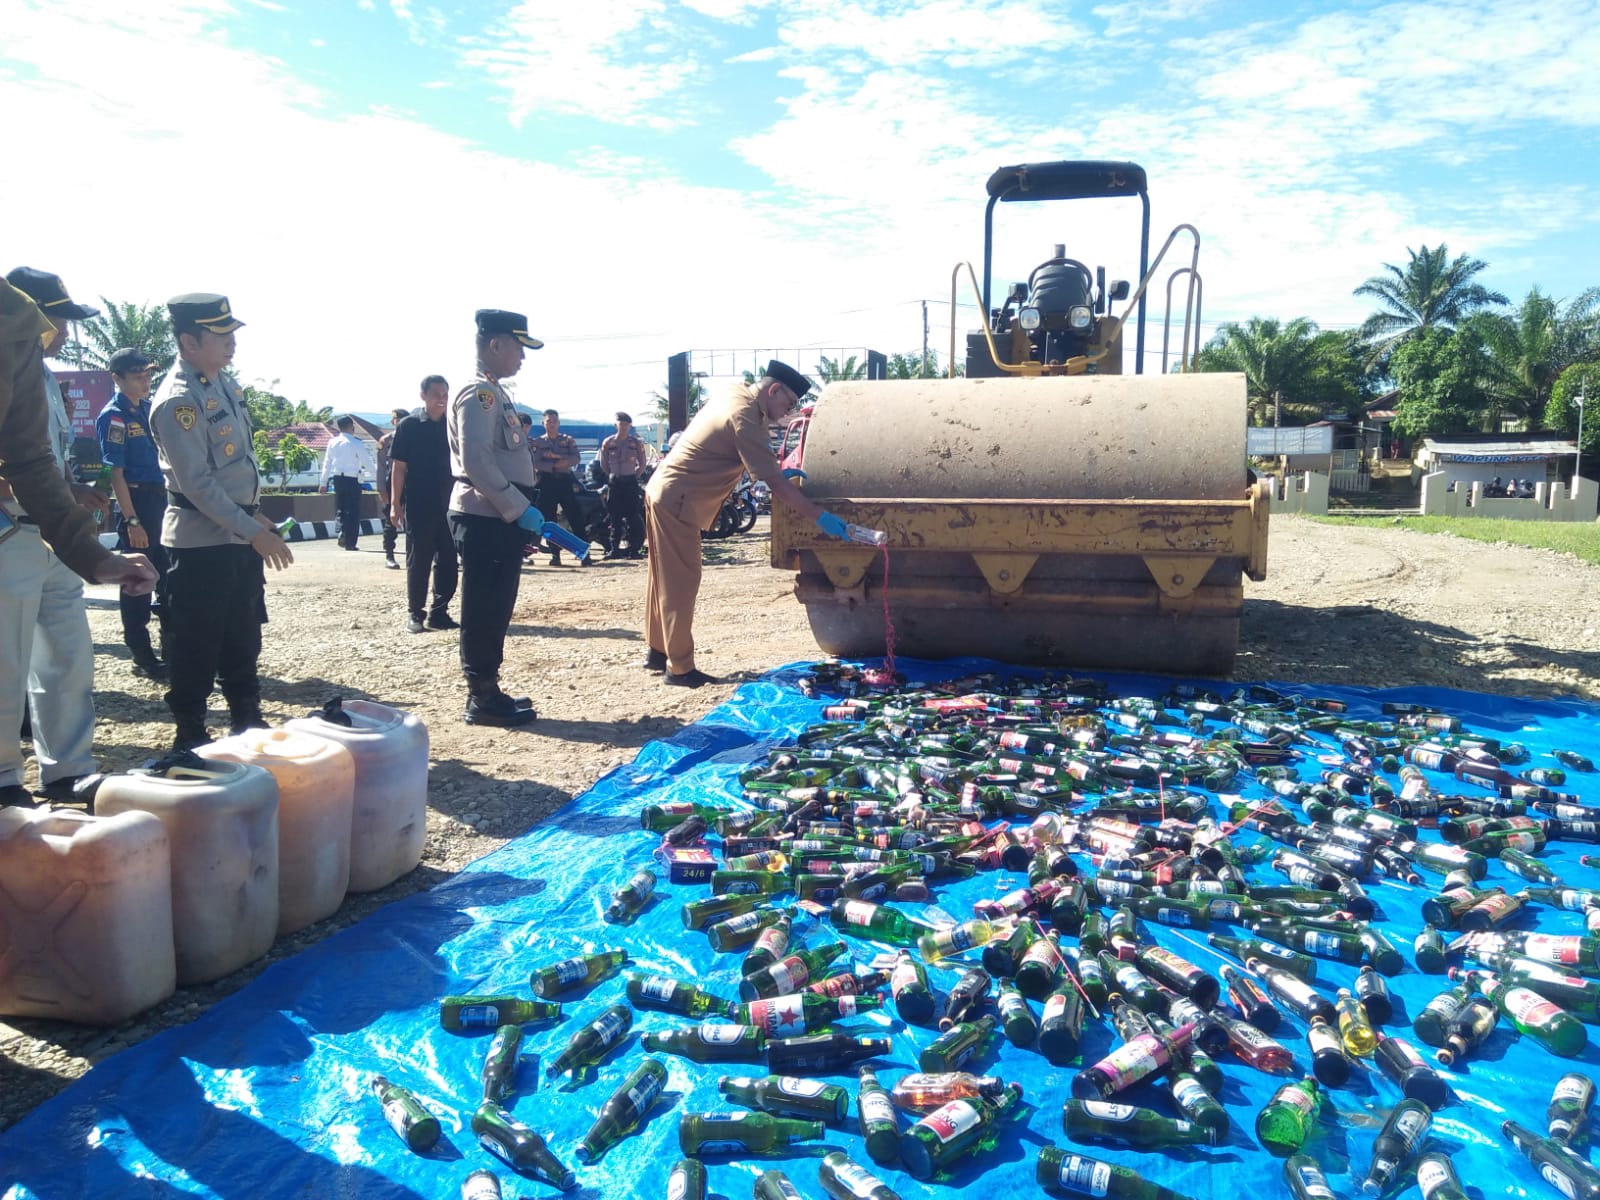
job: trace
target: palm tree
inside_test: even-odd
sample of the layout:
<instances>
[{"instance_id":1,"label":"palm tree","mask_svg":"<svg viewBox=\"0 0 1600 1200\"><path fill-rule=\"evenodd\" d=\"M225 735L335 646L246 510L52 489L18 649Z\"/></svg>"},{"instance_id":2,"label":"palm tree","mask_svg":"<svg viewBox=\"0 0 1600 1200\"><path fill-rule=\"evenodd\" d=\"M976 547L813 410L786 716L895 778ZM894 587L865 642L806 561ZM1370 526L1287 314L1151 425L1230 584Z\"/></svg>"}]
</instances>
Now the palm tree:
<instances>
[{"instance_id":1,"label":"palm tree","mask_svg":"<svg viewBox=\"0 0 1600 1200\"><path fill-rule=\"evenodd\" d=\"M1432 250L1424 244L1420 251L1407 250L1411 259L1404 269L1391 264L1383 264L1387 275L1373 276L1355 289L1353 295L1373 297L1381 306L1361 327L1362 336L1371 344L1368 367L1380 367L1387 362L1394 349L1423 330L1436 327L1453 328L1470 314L1493 306L1507 304L1507 297L1472 281L1488 264L1462 254L1450 262L1446 245L1442 243Z\"/></svg>"},{"instance_id":2,"label":"palm tree","mask_svg":"<svg viewBox=\"0 0 1600 1200\"><path fill-rule=\"evenodd\" d=\"M867 370L866 363L858 361L858 356L852 355L842 361L831 359L826 356L819 356L816 373L824 385L831 382L846 380L853 380L865 378Z\"/></svg>"},{"instance_id":3,"label":"palm tree","mask_svg":"<svg viewBox=\"0 0 1600 1200\"><path fill-rule=\"evenodd\" d=\"M706 399L705 389L698 375L691 373L688 380L687 405L687 419L691 421ZM660 391L652 393L652 397L655 402L654 416L657 421L664 424L669 420L669 385L665 385Z\"/></svg>"},{"instance_id":4,"label":"palm tree","mask_svg":"<svg viewBox=\"0 0 1600 1200\"><path fill-rule=\"evenodd\" d=\"M103 317L79 325L85 341L72 343L66 351L76 366L107 370L111 354L120 348L131 347L144 353L153 362L153 376L158 379L166 373L176 356L176 347L166 306L141 306L130 303L115 303L101 296Z\"/></svg>"},{"instance_id":5,"label":"palm tree","mask_svg":"<svg viewBox=\"0 0 1600 1200\"><path fill-rule=\"evenodd\" d=\"M1478 330L1489 356L1485 384L1493 409L1486 427L1497 430L1502 415L1520 419L1527 428L1543 422L1556 380L1569 364L1587 359L1600 345L1596 337L1597 313L1600 309L1600 288L1591 288L1563 307L1534 286L1513 315L1479 314L1470 319Z\"/></svg>"},{"instance_id":6,"label":"palm tree","mask_svg":"<svg viewBox=\"0 0 1600 1200\"><path fill-rule=\"evenodd\" d=\"M1321 416L1310 384L1319 362L1318 327L1309 318L1299 317L1282 324L1275 318L1252 317L1243 326L1236 322L1225 323L1197 356L1196 370L1241 372L1246 378L1248 403L1253 424L1266 424L1280 402L1289 406L1294 416Z\"/></svg>"}]
</instances>

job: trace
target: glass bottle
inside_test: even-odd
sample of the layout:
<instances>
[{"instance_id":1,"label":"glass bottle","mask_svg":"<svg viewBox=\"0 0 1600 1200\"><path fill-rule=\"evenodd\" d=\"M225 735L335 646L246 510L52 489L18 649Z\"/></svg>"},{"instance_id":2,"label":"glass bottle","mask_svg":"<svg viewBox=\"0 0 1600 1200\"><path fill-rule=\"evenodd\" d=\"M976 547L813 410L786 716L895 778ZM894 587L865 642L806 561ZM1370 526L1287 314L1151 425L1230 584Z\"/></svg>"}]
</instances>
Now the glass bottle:
<instances>
[{"instance_id":1,"label":"glass bottle","mask_svg":"<svg viewBox=\"0 0 1600 1200\"><path fill-rule=\"evenodd\" d=\"M803 1195L782 1171L771 1170L761 1173L753 1187L753 1200L804 1200Z\"/></svg>"},{"instance_id":2,"label":"glass bottle","mask_svg":"<svg viewBox=\"0 0 1600 1200\"><path fill-rule=\"evenodd\" d=\"M930 932L929 927L911 918L900 910L864 899L841 898L835 901L830 911L830 919L834 927L845 934L902 946L916 945L920 938Z\"/></svg>"},{"instance_id":3,"label":"glass bottle","mask_svg":"<svg viewBox=\"0 0 1600 1200\"><path fill-rule=\"evenodd\" d=\"M1025 997L1041 1001L1056 985L1064 968L1064 961L1060 948L1059 934L1052 929L1031 943L1021 957L1013 975L1013 982Z\"/></svg>"},{"instance_id":4,"label":"glass bottle","mask_svg":"<svg viewBox=\"0 0 1600 1200\"><path fill-rule=\"evenodd\" d=\"M432 1148L442 1135L440 1123L411 1091L390 1081L383 1074L375 1074L369 1082L369 1086L379 1101L385 1118L390 1126L412 1151L422 1153Z\"/></svg>"},{"instance_id":5,"label":"glass bottle","mask_svg":"<svg viewBox=\"0 0 1600 1200\"><path fill-rule=\"evenodd\" d=\"M531 978L531 987L535 995L547 999L578 988L591 985L609 977L629 961L627 951L619 949L604 951L589 955L571 958L533 972Z\"/></svg>"},{"instance_id":6,"label":"glass bottle","mask_svg":"<svg viewBox=\"0 0 1600 1200\"><path fill-rule=\"evenodd\" d=\"M933 1073L957 1071L984 1047L998 1027L998 1019L992 1015L985 1015L976 1021L962 1023L945 1032L930 1045L920 1052L919 1064L921 1071Z\"/></svg>"},{"instance_id":7,"label":"glass bottle","mask_svg":"<svg viewBox=\"0 0 1600 1200\"><path fill-rule=\"evenodd\" d=\"M1316 980L1317 964L1315 959L1284 946L1260 939L1233 937L1209 933L1207 940L1210 944L1226 951L1245 963L1251 958L1258 958L1281 970L1286 971L1308 982Z\"/></svg>"},{"instance_id":8,"label":"glass bottle","mask_svg":"<svg viewBox=\"0 0 1600 1200\"><path fill-rule=\"evenodd\" d=\"M770 1071L782 1074L824 1074L842 1071L865 1059L883 1056L889 1052L892 1043L887 1039L860 1038L834 1033L826 1033L799 1037L772 1040L767 1043L767 1063Z\"/></svg>"},{"instance_id":9,"label":"glass bottle","mask_svg":"<svg viewBox=\"0 0 1600 1200\"><path fill-rule=\"evenodd\" d=\"M440 1000L440 1026L452 1032L478 1033L491 1031L507 1024L524 1025L560 1021L563 1009L559 1003L497 995L493 996L449 996Z\"/></svg>"},{"instance_id":10,"label":"glass bottle","mask_svg":"<svg viewBox=\"0 0 1600 1200\"><path fill-rule=\"evenodd\" d=\"M1417 1181L1424 1200L1469 1200L1449 1157L1437 1151L1431 1151L1418 1156L1416 1170Z\"/></svg>"},{"instance_id":11,"label":"glass bottle","mask_svg":"<svg viewBox=\"0 0 1600 1200\"><path fill-rule=\"evenodd\" d=\"M720 1092L735 1103L774 1115L835 1123L842 1122L848 1110L848 1091L843 1087L791 1076L770 1075L760 1078L748 1076L719 1078L717 1085Z\"/></svg>"},{"instance_id":12,"label":"glass bottle","mask_svg":"<svg viewBox=\"0 0 1600 1200\"><path fill-rule=\"evenodd\" d=\"M1489 973L1469 972L1466 976L1511 1022L1520 1032L1537 1040L1553 1054L1563 1057L1575 1057L1587 1046L1587 1035L1580 1021L1557 1005L1527 987L1503 981Z\"/></svg>"},{"instance_id":13,"label":"glass bottle","mask_svg":"<svg viewBox=\"0 0 1600 1200\"><path fill-rule=\"evenodd\" d=\"M482 1100L499 1102L512 1095L515 1089L515 1076L519 1062L523 1031L520 1025L502 1025L498 1029L485 1054L480 1073Z\"/></svg>"},{"instance_id":14,"label":"glass bottle","mask_svg":"<svg viewBox=\"0 0 1600 1200\"><path fill-rule=\"evenodd\" d=\"M1376 1035L1363 1007L1350 990L1341 988L1337 992L1335 1004L1340 1034L1347 1052L1356 1057L1370 1057L1376 1045Z\"/></svg>"},{"instance_id":15,"label":"glass bottle","mask_svg":"<svg viewBox=\"0 0 1600 1200\"><path fill-rule=\"evenodd\" d=\"M1388 1078L1399 1087L1406 1097L1423 1101L1431 1109L1436 1111L1446 1103L1448 1093L1444 1078L1420 1057L1415 1048L1400 1038L1380 1034L1373 1060Z\"/></svg>"},{"instance_id":16,"label":"glass bottle","mask_svg":"<svg viewBox=\"0 0 1600 1200\"><path fill-rule=\"evenodd\" d=\"M1063 1127L1067 1137L1074 1141L1127 1146L1144 1150L1189 1145L1215 1145L1218 1135L1214 1128L1165 1117L1151 1109L1109 1102L1068 1099L1063 1106Z\"/></svg>"},{"instance_id":17,"label":"glass bottle","mask_svg":"<svg viewBox=\"0 0 1600 1200\"><path fill-rule=\"evenodd\" d=\"M758 910L761 914L760 919L766 922L758 931L754 939L754 944L741 962L741 974L747 976L762 970L781 960L788 952L791 941L794 910L778 912L777 910ZM774 913L773 919L767 919L766 913ZM711 926L711 933L722 926ZM757 914L746 914L747 918Z\"/></svg>"},{"instance_id":18,"label":"glass bottle","mask_svg":"<svg viewBox=\"0 0 1600 1200\"><path fill-rule=\"evenodd\" d=\"M1299 1082L1286 1084L1280 1087L1257 1116L1255 1128L1257 1138L1265 1149L1276 1156L1285 1157L1298 1151L1309 1133L1321 1103L1321 1096L1316 1079L1309 1076Z\"/></svg>"},{"instance_id":19,"label":"glass bottle","mask_svg":"<svg viewBox=\"0 0 1600 1200\"><path fill-rule=\"evenodd\" d=\"M928 1023L932 1018L935 1006L935 999L922 963L907 951L901 950L897 956L890 978L890 990L898 1013L907 1023L920 1025Z\"/></svg>"},{"instance_id":20,"label":"glass bottle","mask_svg":"<svg viewBox=\"0 0 1600 1200\"><path fill-rule=\"evenodd\" d=\"M826 1132L822 1122L782 1118L760 1111L725 1111L702 1113L683 1113L679 1126L679 1143L683 1153L690 1155L754 1153L759 1154L779 1153L796 1142L820 1139Z\"/></svg>"},{"instance_id":21,"label":"glass bottle","mask_svg":"<svg viewBox=\"0 0 1600 1200\"><path fill-rule=\"evenodd\" d=\"M1600 1170L1562 1141L1539 1137L1535 1132L1507 1119L1501 1126L1502 1134L1536 1167L1543 1178L1572 1200L1600 1200Z\"/></svg>"},{"instance_id":22,"label":"glass bottle","mask_svg":"<svg viewBox=\"0 0 1600 1200\"><path fill-rule=\"evenodd\" d=\"M631 1029L633 1016L632 1008L623 1004L609 1006L596 1020L577 1032L547 1069L547 1075L552 1077L570 1070L576 1075L580 1070L598 1063L613 1047L619 1044Z\"/></svg>"},{"instance_id":23,"label":"glass bottle","mask_svg":"<svg viewBox=\"0 0 1600 1200\"><path fill-rule=\"evenodd\" d=\"M1365 951L1358 934L1341 932L1329 929L1318 929L1292 924L1287 921L1258 919L1250 923L1251 930L1267 940L1321 957L1356 965L1362 961Z\"/></svg>"},{"instance_id":24,"label":"glass bottle","mask_svg":"<svg viewBox=\"0 0 1600 1200\"><path fill-rule=\"evenodd\" d=\"M1146 944L1136 951L1135 962L1146 975L1158 984L1189 998L1205 1010L1213 1009L1219 998L1221 989L1218 980L1208 972L1164 947Z\"/></svg>"},{"instance_id":25,"label":"glass bottle","mask_svg":"<svg viewBox=\"0 0 1600 1200\"><path fill-rule=\"evenodd\" d=\"M1036 1164L1035 1181L1048 1192L1056 1196L1102 1198L1106 1200L1189 1200L1184 1195L1148 1180L1132 1168L1118 1165L1050 1146L1040 1149Z\"/></svg>"},{"instance_id":26,"label":"glass bottle","mask_svg":"<svg viewBox=\"0 0 1600 1200\"><path fill-rule=\"evenodd\" d=\"M1585 1128L1596 1091L1594 1081L1581 1072L1569 1072L1556 1082L1547 1110L1548 1136L1558 1141L1569 1142Z\"/></svg>"},{"instance_id":27,"label":"glass bottle","mask_svg":"<svg viewBox=\"0 0 1600 1200\"><path fill-rule=\"evenodd\" d=\"M1249 968L1284 1007L1307 1022L1314 1016L1322 1016L1332 1024L1339 1020L1336 1006L1304 980L1290 973L1279 970L1263 960L1252 958L1248 964Z\"/></svg>"},{"instance_id":28,"label":"glass bottle","mask_svg":"<svg viewBox=\"0 0 1600 1200\"><path fill-rule=\"evenodd\" d=\"M766 896L755 892L714 894L682 905L680 915L684 928L692 930L709 930L726 921L749 914L761 908L766 902Z\"/></svg>"},{"instance_id":29,"label":"glass bottle","mask_svg":"<svg viewBox=\"0 0 1600 1200\"><path fill-rule=\"evenodd\" d=\"M757 1026L770 1038L797 1036L818 1030L836 1021L877 1009L882 1003L878 996L847 994L832 998L807 992L789 994L732 1006L727 1014L737 1024Z\"/></svg>"},{"instance_id":30,"label":"glass bottle","mask_svg":"<svg viewBox=\"0 0 1600 1200\"><path fill-rule=\"evenodd\" d=\"M946 997L945 1011L939 1017L937 1027L942 1031L947 1031L964 1020L974 1008L983 1004L988 998L992 977L980 967L974 966L964 970Z\"/></svg>"},{"instance_id":31,"label":"glass bottle","mask_svg":"<svg viewBox=\"0 0 1600 1200\"><path fill-rule=\"evenodd\" d=\"M1037 1044L1039 1052L1054 1066L1064 1066L1077 1057L1085 1009L1074 980L1068 978L1059 984L1045 1000L1042 1017L1038 1025Z\"/></svg>"},{"instance_id":32,"label":"glass bottle","mask_svg":"<svg viewBox=\"0 0 1600 1200\"><path fill-rule=\"evenodd\" d=\"M1078 1072L1071 1083L1071 1096L1081 1099L1108 1099L1140 1080L1167 1068L1178 1053L1188 1046L1194 1035L1196 1024L1190 1023L1180 1027L1169 1036L1154 1033L1142 1035L1116 1048L1102 1060Z\"/></svg>"},{"instance_id":33,"label":"glass bottle","mask_svg":"<svg viewBox=\"0 0 1600 1200\"><path fill-rule=\"evenodd\" d=\"M1342 1038L1323 1016L1317 1015L1311 1018L1307 1036L1309 1049L1312 1057L1313 1073L1322 1084L1331 1087L1341 1086L1347 1082L1352 1071L1352 1065L1346 1054Z\"/></svg>"},{"instance_id":34,"label":"glass bottle","mask_svg":"<svg viewBox=\"0 0 1600 1200\"><path fill-rule=\"evenodd\" d=\"M1490 1036L1499 1020L1499 1011L1486 1000L1475 998L1452 1023L1443 1046L1436 1051L1435 1057L1442 1065L1451 1066L1464 1057L1472 1049L1480 1045Z\"/></svg>"},{"instance_id":35,"label":"glass bottle","mask_svg":"<svg viewBox=\"0 0 1600 1200\"><path fill-rule=\"evenodd\" d=\"M819 1167L819 1183L833 1200L901 1200L899 1195L841 1151L825 1155Z\"/></svg>"},{"instance_id":36,"label":"glass bottle","mask_svg":"<svg viewBox=\"0 0 1600 1200\"><path fill-rule=\"evenodd\" d=\"M663 1090L667 1080L667 1069L658 1059L646 1058L627 1077L602 1107L595 1121L578 1146L576 1153L580 1162L588 1164L598 1160L604 1153L635 1130Z\"/></svg>"},{"instance_id":37,"label":"glass bottle","mask_svg":"<svg viewBox=\"0 0 1600 1200\"><path fill-rule=\"evenodd\" d=\"M462 1200L503 1200L503 1192L500 1180L493 1172L480 1168L470 1173L463 1182L460 1195Z\"/></svg>"},{"instance_id":38,"label":"glass bottle","mask_svg":"<svg viewBox=\"0 0 1600 1200\"><path fill-rule=\"evenodd\" d=\"M865 1141L869 1157L879 1165L891 1165L898 1156L900 1131L895 1109L890 1093L878 1079L875 1071L870 1065L862 1064L858 1070L857 1115L859 1131Z\"/></svg>"},{"instance_id":39,"label":"glass bottle","mask_svg":"<svg viewBox=\"0 0 1600 1200\"><path fill-rule=\"evenodd\" d=\"M1418 1100L1404 1099L1390 1113L1373 1144L1373 1160L1361 1185L1363 1191L1376 1197L1386 1192L1400 1171L1407 1166L1425 1141L1431 1125L1432 1112L1427 1105Z\"/></svg>"},{"instance_id":40,"label":"glass bottle","mask_svg":"<svg viewBox=\"0 0 1600 1200\"><path fill-rule=\"evenodd\" d=\"M739 987L741 999L745 1002L802 991L810 980L847 950L844 942L836 942L811 950L803 950L789 955L768 967L743 978Z\"/></svg>"},{"instance_id":41,"label":"glass bottle","mask_svg":"<svg viewBox=\"0 0 1600 1200\"><path fill-rule=\"evenodd\" d=\"M558 1161L541 1136L493 1102L486 1101L474 1112L471 1127L481 1146L519 1173L547 1182L564 1191L577 1187L576 1174Z\"/></svg>"},{"instance_id":42,"label":"glass bottle","mask_svg":"<svg viewBox=\"0 0 1600 1200\"><path fill-rule=\"evenodd\" d=\"M705 991L696 986L664 976L634 974L629 977L626 987L626 994L630 1003L637 1009L666 1012L695 1017L711 1014L726 1016L736 1007L732 1002Z\"/></svg>"},{"instance_id":43,"label":"glass bottle","mask_svg":"<svg viewBox=\"0 0 1600 1200\"><path fill-rule=\"evenodd\" d=\"M726 1062L761 1062L765 1057L766 1039L764 1031L754 1026L730 1024L704 1023L695 1027L643 1033L640 1044L649 1053L665 1052L701 1063Z\"/></svg>"},{"instance_id":44,"label":"glass bottle","mask_svg":"<svg viewBox=\"0 0 1600 1200\"><path fill-rule=\"evenodd\" d=\"M953 1100L924 1116L901 1137L900 1154L905 1169L915 1179L927 1181L942 1173L949 1164L962 1157L994 1146L1001 1125L1020 1104L1022 1097L1021 1085L1010 1084L995 1098L970 1097Z\"/></svg>"},{"instance_id":45,"label":"glass bottle","mask_svg":"<svg viewBox=\"0 0 1600 1200\"><path fill-rule=\"evenodd\" d=\"M952 1072L932 1073L910 1073L897 1081L889 1094L894 1107L899 1110L924 1115L956 1099L976 1097L993 1098L1005 1089L1005 1082L997 1076L981 1076L966 1072Z\"/></svg>"},{"instance_id":46,"label":"glass bottle","mask_svg":"<svg viewBox=\"0 0 1600 1200\"><path fill-rule=\"evenodd\" d=\"M1010 979L1002 979L997 1002L997 1010L1005 1037L1015 1046L1026 1048L1033 1045L1039 1033L1039 1024L1026 1000Z\"/></svg>"},{"instance_id":47,"label":"glass bottle","mask_svg":"<svg viewBox=\"0 0 1600 1200\"><path fill-rule=\"evenodd\" d=\"M1387 1023L1393 1016L1393 1007L1387 986L1382 976L1370 965L1363 965L1353 984L1353 992L1361 1004L1371 1024L1375 1026Z\"/></svg>"},{"instance_id":48,"label":"glass bottle","mask_svg":"<svg viewBox=\"0 0 1600 1200\"><path fill-rule=\"evenodd\" d=\"M604 913L604 920L609 923L631 923L648 902L654 891L658 879L654 871L646 867L637 869L625 884L613 890L610 902Z\"/></svg>"},{"instance_id":49,"label":"glass bottle","mask_svg":"<svg viewBox=\"0 0 1600 1200\"><path fill-rule=\"evenodd\" d=\"M665 1194L666 1200L708 1200L708 1177L706 1169L697 1159L686 1158L678 1161L669 1173Z\"/></svg>"},{"instance_id":50,"label":"glass bottle","mask_svg":"<svg viewBox=\"0 0 1600 1200\"><path fill-rule=\"evenodd\" d=\"M1330 1184L1320 1165L1309 1155L1298 1153L1290 1156L1285 1160L1283 1174L1293 1200L1336 1200Z\"/></svg>"},{"instance_id":51,"label":"glass bottle","mask_svg":"<svg viewBox=\"0 0 1600 1200\"><path fill-rule=\"evenodd\" d=\"M1279 1042L1252 1026L1222 1015L1214 1015L1214 1021L1221 1025L1227 1035L1230 1050L1237 1056L1257 1069L1267 1073L1274 1073L1293 1070L1294 1066L1293 1054Z\"/></svg>"},{"instance_id":52,"label":"glass bottle","mask_svg":"<svg viewBox=\"0 0 1600 1200\"><path fill-rule=\"evenodd\" d=\"M1414 959L1419 971L1426 974L1444 974L1448 966L1447 949L1441 934L1433 925L1427 923L1418 934L1414 942Z\"/></svg>"},{"instance_id":53,"label":"glass bottle","mask_svg":"<svg viewBox=\"0 0 1600 1200\"><path fill-rule=\"evenodd\" d=\"M1226 1135L1231 1124L1227 1111L1204 1085L1198 1076L1180 1063L1175 1065L1170 1075L1168 1089L1178 1110L1186 1121L1212 1129L1219 1143Z\"/></svg>"},{"instance_id":54,"label":"glass bottle","mask_svg":"<svg viewBox=\"0 0 1600 1200\"><path fill-rule=\"evenodd\" d=\"M1223 965L1218 969L1225 985L1229 1001L1246 1022L1267 1033L1272 1033L1281 1023L1282 1015L1270 997L1253 976L1249 975L1230 965Z\"/></svg>"}]
</instances>

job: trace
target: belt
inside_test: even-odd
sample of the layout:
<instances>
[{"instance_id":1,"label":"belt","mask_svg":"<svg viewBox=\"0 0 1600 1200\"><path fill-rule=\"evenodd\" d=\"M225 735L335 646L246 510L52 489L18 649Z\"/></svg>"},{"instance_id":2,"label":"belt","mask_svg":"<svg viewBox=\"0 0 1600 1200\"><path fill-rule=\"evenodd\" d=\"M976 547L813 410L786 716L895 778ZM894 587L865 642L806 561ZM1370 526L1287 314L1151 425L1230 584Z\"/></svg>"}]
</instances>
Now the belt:
<instances>
[{"instance_id":1,"label":"belt","mask_svg":"<svg viewBox=\"0 0 1600 1200\"><path fill-rule=\"evenodd\" d=\"M201 511L187 497L178 493L169 491L168 500L171 505L178 508L194 511ZM255 516L260 505L255 504L240 505L247 515Z\"/></svg>"},{"instance_id":2,"label":"belt","mask_svg":"<svg viewBox=\"0 0 1600 1200\"><path fill-rule=\"evenodd\" d=\"M165 490L165 486L164 482L130 482L125 480L126 485L130 490L153 489Z\"/></svg>"}]
</instances>

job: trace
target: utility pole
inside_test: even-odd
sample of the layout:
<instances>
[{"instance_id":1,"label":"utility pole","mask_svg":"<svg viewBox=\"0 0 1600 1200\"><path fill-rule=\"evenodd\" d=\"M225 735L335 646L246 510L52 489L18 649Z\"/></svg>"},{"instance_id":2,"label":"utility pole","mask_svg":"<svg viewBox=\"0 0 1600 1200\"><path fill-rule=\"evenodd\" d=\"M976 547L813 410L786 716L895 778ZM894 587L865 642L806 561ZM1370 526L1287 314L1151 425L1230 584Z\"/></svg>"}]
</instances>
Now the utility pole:
<instances>
[{"instance_id":1,"label":"utility pole","mask_svg":"<svg viewBox=\"0 0 1600 1200\"><path fill-rule=\"evenodd\" d=\"M929 324L928 303L925 299L921 302L922 312L923 334L922 375L925 379L930 374L929 353Z\"/></svg>"},{"instance_id":2,"label":"utility pole","mask_svg":"<svg viewBox=\"0 0 1600 1200\"><path fill-rule=\"evenodd\" d=\"M1578 485L1578 479L1581 473L1582 441L1584 414L1586 403L1586 394L1587 374L1585 374L1580 383L1580 390L1577 441L1577 452L1575 460L1573 486L1574 490Z\"/></svg>"}]
</instances>

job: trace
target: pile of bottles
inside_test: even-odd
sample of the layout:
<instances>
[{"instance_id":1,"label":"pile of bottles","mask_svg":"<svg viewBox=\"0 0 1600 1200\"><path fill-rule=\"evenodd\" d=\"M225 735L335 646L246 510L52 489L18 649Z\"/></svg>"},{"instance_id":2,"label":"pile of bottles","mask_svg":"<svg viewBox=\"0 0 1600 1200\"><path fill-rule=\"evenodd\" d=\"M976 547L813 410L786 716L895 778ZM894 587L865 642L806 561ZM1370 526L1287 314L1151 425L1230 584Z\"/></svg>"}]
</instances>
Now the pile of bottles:
<instances>
[{"instance_id":1,"label":"pile of bottles","mask_svg":"<svg viewBox=\"0 0 1600 1200\"><path fill-rule=\"evenodd\" d=\"M1037 1184L1052 1195L1182 1200L1129 1153L1199 1158L1232 1144L1282 1157L1284 1186L1299 1200L1328 1200L1337 1193L1317 1154L1334 1124L1377 1130L1368 1153L1334 1156L1361 1192L1385 1197L1414 1177L1428 1200L1461 1200L1451 1140L1433 1130L1466 1064L1514 1036L1559 1059L1590 1054L1586 1026L1600 1023L1600 891L1569 884L1555 868L1588 867L1561 844L1600 842L1600 814L1568 782L1595 769L1571 750L1539 756L1430 707L1397 703L1357 720L1341 701L1247 686L1228 696L1185 684L1157 696L1118 696L1095 680L978 675L933 686L875 686L850 666L824 663L802 681L822 718L740 776L738 799L649 806L603 910L607 924L681 922L682 962L701 940L714 966L692 978L637 968L624 949L603 950L533 971L532 996L451 996L440 1007L445 1028L490 1034L474 1133L508 1167L564 1189L579 1183L540 1136L510 1114L524 1026L563 1021L563 998L584 993L549 1076L614 1071L618 1083L572 1156L587 1167L635 1132L683 1076L715 1083L721 1106L675 1113L680 1160L635 1190L689 1200L710 1194L706 1162L803 1155L817 1141L817 1186L836 1199L892 1200L930 1182L969 1186L991 1164L1029 1154ZM1579 1153L1595 1084L1574 1071L1556 1079L1542 1134L1512 1118L1479 1129L1480 1143L1512 1146L1565 1195L1600 1200L1600 1172ZM380 1076L373 1085L406 1144L425 1151L440 1132L417 1099ZM1017 1117L1061 1103L1060 1147L1017 1137ZM807 1195L782 1169L755 1179L757 1200ZM1402 934L1383 904L1403 901L1427 922ZM499 1195L480 1171L462 1195ZM628 1037L638 1013L652 1014L634 1049Z\"/></svg>"}]
</instances>

